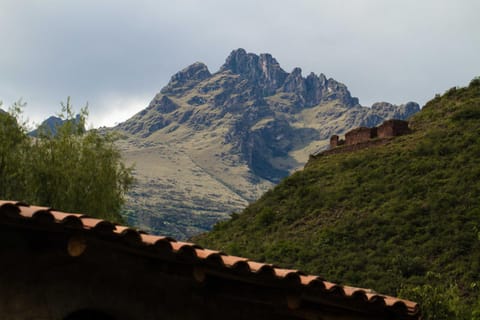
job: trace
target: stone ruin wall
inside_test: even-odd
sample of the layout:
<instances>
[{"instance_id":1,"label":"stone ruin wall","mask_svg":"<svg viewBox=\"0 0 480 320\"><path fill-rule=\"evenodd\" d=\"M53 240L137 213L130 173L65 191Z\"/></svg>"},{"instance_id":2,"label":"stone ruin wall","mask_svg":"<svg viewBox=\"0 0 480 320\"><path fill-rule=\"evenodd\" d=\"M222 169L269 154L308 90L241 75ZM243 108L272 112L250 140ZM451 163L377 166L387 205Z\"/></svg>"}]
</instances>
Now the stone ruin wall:
<instances>
[{"instance_id":1,"label":"stone ruin wall","mask_svg":"<svg viewBox=\"0 0 480 320\"><path fill-rule=\"evenodd\" d=\"M388 120L378 127L377 128L377 134L379 138L391 137L404 135L410 133L411 131L408 126L408 122L407 121L399 120Z\"/></svg>"},{"instance_id":2,"label":"stone ruin wall","mask_svg":"<svg viewBox=\"0 0 480 320\"><path fill-rule=\"evenodd\" d=\"M404 135L410 133L411 131L408 126L408 122L403 120L397 120L396 119L384 121L380 126L371 128L361 127L351 130L345 134L345 140L339 139L339 135L333 135L330 139L330 149L335 148L344 144L349 146L366 143L375 138L379 138L381 139Z\"/></svg>"},{"instance_id":3,"label":"stone ruin wall","mask_svg":"<svg viewBox=\"0 0 480 320\"><path fill-rule=\"evenodd\" d=\"M333 148L338 146L343 145L345 144L345 140L341 139L340 140L338 135L332 135L330 139L330 148Z\"/></svg>"},{"instance_id":4,"label":"stone ruin wall","mask_svg":"<svg viewBox=\"0 0 480 320\"><path fill-rule=\"evenodd\" d=\"M345 134L345 144L348 145L352 145L368 141L373 138L377 137L377 132L376 128L359 127L361 128L357 128L350 131Z\"/></svg>"}]
</instances>

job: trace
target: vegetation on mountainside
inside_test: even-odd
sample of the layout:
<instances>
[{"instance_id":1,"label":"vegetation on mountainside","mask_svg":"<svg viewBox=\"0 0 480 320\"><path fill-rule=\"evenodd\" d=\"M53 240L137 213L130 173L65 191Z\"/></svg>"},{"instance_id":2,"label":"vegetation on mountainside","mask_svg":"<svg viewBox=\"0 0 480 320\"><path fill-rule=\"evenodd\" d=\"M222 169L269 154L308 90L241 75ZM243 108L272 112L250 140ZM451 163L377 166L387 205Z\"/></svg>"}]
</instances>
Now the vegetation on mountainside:
<instances>
[{"instance_id":1,"label":"vegetation on mountainside","mask_svg":"<svg viewBox=\"0 0 480 320\"><path fill-rule=\"evenodd\" d=\"M0 113L0 199L22 200L33 204L46 206L69 212L83 212L110 220L122 221L120 213L126 191L133 181L130 168L125 167L111 136L99 134L96 130L85 131L86 108L82 109L80 116L75 117L69 98L66 104L62 104L62 114L63 124L57 128L54 136L51 130L38 130L38 138L30 138L27 134L25 124L20 121L23 104L19 102L10 108L9 113Z\"/></svg>"},{"instance_id":2,"label":"vegetation on mountainside","mask_svg":"<svg viewBox=\"0 0 480 320\"><path fill-rule=\"evenodd\" d=\"M480 310L480 79L476 78L465 88L454 88L428 102L421 112L411 118L412 134L396 138L388 145L349 153L317 157L309 162L305 169L287 178L240 214L233 214L230 220L217 224L211 232L195 239L199 244L262 261L266 261L320 275L330 281L374 289L382 293L400 296L421 302L425 319L479 319Z\"/></svg>"}]
</instances>

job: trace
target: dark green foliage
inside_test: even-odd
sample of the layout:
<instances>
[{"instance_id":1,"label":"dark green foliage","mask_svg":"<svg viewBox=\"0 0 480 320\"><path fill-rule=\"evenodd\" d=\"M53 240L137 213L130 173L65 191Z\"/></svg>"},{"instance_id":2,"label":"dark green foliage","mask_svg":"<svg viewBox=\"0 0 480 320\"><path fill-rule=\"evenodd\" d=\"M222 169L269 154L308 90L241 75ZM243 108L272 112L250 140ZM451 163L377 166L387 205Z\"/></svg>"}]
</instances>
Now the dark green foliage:
<instances>
[{"instance_id":1,"label":"dark green foliage","mask_svg":"<svg viewBox=\"0 0 480 320\"><path fill-rule=\"evenodd\" d=\"M388 145L347 154L330 155L311 160L303 171L293 174L250 206L234 220L222 223L220 227L196 239L202 245L227 251L234 246L235 254L294 268L322 276L332 281L374 289L385 294L397 295L423 303L425 319L478 318L480 293L473 284L480 283L480 242L479 238L480 218L480 82L477 78L466 88L454 88L430 101L410 122L415 131L410 135L399 137Z\"/></svg>"},{"instance_id":2,"label":"dark green foliage","mask_svg":"<svg viewBox=\"0 0 480 320\"><path fill-rule=\"evenodd\" d=\"M465 319L475 319L474 314L475 311L471 312L462 308L462 304L459 290L457 286L449 283L447 279L443 279L440 274L428 273L425 278L426 278L427 282L441 283L437 285L433 285L428 283L418 286L406 286L400 289L399 295L403 296L407 296L421 304L423 308L423 319L445 320L456 319L462 318Z\"/></svg>"},{"instance_id":3,"label":"dark green foliage","mask_svg":"<svg viewBox=\"0 0 480 320\"><path fill-rule=\"evenodd\" d=\"M0 194L7 198L11 198L20 191L20 195L23 197L24 181L18 178L25 174L24 169L21 164L24 157L26 156L25 151L28 145L27 141L26 132L23 125L18 123L20 117L21 109L25 104L18 100L9 110L9 113L4 112L0 113Z\"/></svg>"},{"instance_id":4,"label":"dark green foliage","mask_svg":"<svg viewBox=\"0 0 480 320\"><path fill-rule=\"evenodd\" d=\"M28 137L23 125L18 123L20 108L16 107L11 113L0 114L0 199L22 200L34 204L53 207L59 210L71 212L84 212L91 215L115 221L121 221L120 212L127 189L132 183L131 168L127 168L123 163L119 152L114 145L112 137L103 135L94 130L85 131L86 109L82 109L80 116L75 117L69 98L66 104L62 104L62 114L63 124L55 129L55 135L50 131L38 131L38 137L33 139Z\"/></svg>"}]
</instances>

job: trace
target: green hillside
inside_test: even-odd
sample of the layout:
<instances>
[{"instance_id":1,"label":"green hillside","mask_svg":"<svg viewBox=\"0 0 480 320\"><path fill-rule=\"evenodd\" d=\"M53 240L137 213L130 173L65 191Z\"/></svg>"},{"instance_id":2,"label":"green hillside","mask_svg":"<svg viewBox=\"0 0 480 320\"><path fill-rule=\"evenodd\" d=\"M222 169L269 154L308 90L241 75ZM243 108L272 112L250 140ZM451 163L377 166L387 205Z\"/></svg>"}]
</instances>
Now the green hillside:
<instances>
[{"instance_id":1,"label":"green hillside","mask_svg":"<svg viewBox=\"0 0 480 320\"><path fill-rule=\"evenodd\" d=\"M411 119L412 134L396 138L386 145L350 153L322 156L310 160L304 170L291 175L240 214L234 214L231 220L217 224L213 231L194 239L201 245L307 272L320 275L331 281L374 289L382 293L402 296L423 302L426 319L473 318L472 309L479 310L480 276L480 78L475 78L467 88L453 88L441 96L436 97Z\"/></svg>"}]
</instances>

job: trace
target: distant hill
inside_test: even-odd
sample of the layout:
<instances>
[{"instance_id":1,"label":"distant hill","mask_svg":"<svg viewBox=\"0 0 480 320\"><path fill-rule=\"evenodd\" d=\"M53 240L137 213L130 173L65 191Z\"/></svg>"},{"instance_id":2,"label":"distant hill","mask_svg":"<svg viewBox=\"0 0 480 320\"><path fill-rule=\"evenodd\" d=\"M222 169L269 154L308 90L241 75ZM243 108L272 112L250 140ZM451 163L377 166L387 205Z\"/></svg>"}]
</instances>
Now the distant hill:
<instances>
[{"instance_id":1,"label":"distant hill","mask_svg":"<svg viewBox=\"0 0 480 320\"><path fill-rule=\"evenodd\" d=\"M352 96L345 85L324 75L311 73L304 77L300 68L295 68L289 73L283 70L278 62L269 54L257 55L238 48L229 55L221 69L212 75L205 64L197 62L175 74L167 85L153 99L147 108L113 129L121 133L119 143L128 162L136 163L137 186L130 195L127 210L129 223L182 239L211 228L214 223L227 217L232 212L241 210L286 176L306 163L309 155L325 147L331 134L341 134L356 126L374 126L389 118L405 119L419 110L418 104L411 102L398 106L383 102L374 104L371 108L361 106L358 99Z\"/></svg>"},{"instance_id":2,"label":"distant hill","mask_svg":"<svg viewBox=\"0 0 480 320\"><path fill-rule=\"evenodd\" d=\"M476 78L467 88L454 88L428 102L422 110L411 118L412 134L395 138L386 145L353 152L322 156L310 160L304 169L291 175L239 214L234 214L230 220L217 224L212 231L195 239L201 245L226 251L231 254L245 256L322 275L327 279L356 286L374 288L379 291L395 295L406 294L412 299L423 299L428 306L440 310L455 308L466 318L470 319L469 313L475 302L480 312L480 196L480 79ZM445 313L440 319L453 318L451 314Z\"/></svg>"},{"instance_id":3,"label":"distant hill","mask_svg":"<svg viewBox=\"0 0 480 320\"><path fill-rule=\"evenodd\" d=\"M55 136L57 133L57 129L62 126L65 122L70 120L63 120L62 118L54 116L51 116L42 122L38 127L38 128L28 133L30 135L28 136L36 137L41 133L43 134ZM74 121L76 125L80 123L80 115L77 115Z\"/></svg>"}]
</instances>

